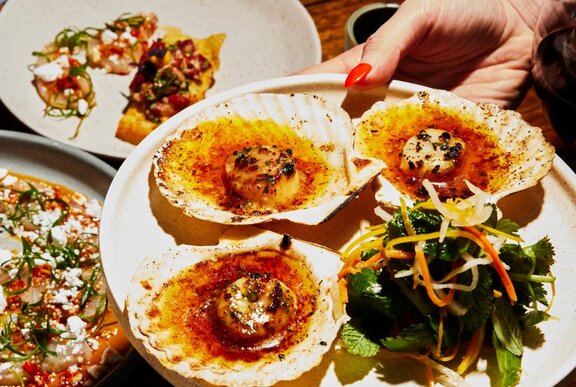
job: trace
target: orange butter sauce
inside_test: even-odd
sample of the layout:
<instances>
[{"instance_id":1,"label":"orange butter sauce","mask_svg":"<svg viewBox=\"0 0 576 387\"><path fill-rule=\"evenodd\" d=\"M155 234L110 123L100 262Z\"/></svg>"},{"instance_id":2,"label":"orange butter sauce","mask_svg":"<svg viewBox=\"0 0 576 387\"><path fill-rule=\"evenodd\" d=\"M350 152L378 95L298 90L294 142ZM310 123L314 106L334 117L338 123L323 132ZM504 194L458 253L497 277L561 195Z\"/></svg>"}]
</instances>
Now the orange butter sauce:
<instances>
[{"instance_id":1,"label":"orange butter sauce","mask_svg":"<svg viewBox=\"0 0 576 387\"><path fill-rule=\"evenodd\" d=\"M211 200L213 204L240 215L254 212L261 213L268 212L272 210L259 208L236 194L227 186L224 168L226 160L233 152L258 145L275 145L284 150L291 149L296 162L296 168L301 175L300 189L294 200L282 207L273 210L282 211L302 207L314 197L324 191L329 182L330 168L323 156L310 140L299 136L290 126L267 120L247 120L238 116L231 116L203 122L189 130L183 131L179 140L171 142L166 148L162 163L168 164L162 169L169 170L178 175L179 183L183 191L197 191Z\"/></svg>"},{"instance_id":2,"label":"orange butter sauce","mask_svg":"<svg viewBox=\"0 0 576 387\"><path fill-rule=\"evenodd\" d=\"M463 140L466 145L464 157L461 165L450 174L437 179L431 179L441 197L452 197L467 196L471 194L465 184L465 179L486 192L496 192L504 183L503 177L508 170L510 163L506 154L498 145L498 140L484 124L480 124L462 112L432 104L410 105L388 107L384 113L375 114L360 123L357 132L357 146L368 155L383 160L387 166L382 175L402 192L413 198L426 198L427 194L422 185L422 180L400 168L403 147L407 140L419 133L422 129L433 128L447 131Z\"/></svg>"},{"instance_id":3,"label":"orange butter sauce","mask_svg":"<svg viewBox=\"0 0 576 387\"><path fill-rule=\"evenodd\" d=\"M283 354L303 339L307 332L308 320L316 309L317 287L310 273L300 259L272 250L262 250L249 252L216 256L211 259L203 261L183 270L165 284L154 297L153 306L148 309L147 316L150 321L155 321L156 329L166 332L165 341L180 344L184 357L197 359L201 362L252 362L262 359L277 360L282 358ZM284 328L273 332L271 336L258 341L248 343L241 339L236 340L218 324L218 318L216 314L216 300L228 285L250 273L268 274L282 282L294 293L297 303L289 322ZM183 360L179 357L173 361Z\"/></svg>"}]
</instances>

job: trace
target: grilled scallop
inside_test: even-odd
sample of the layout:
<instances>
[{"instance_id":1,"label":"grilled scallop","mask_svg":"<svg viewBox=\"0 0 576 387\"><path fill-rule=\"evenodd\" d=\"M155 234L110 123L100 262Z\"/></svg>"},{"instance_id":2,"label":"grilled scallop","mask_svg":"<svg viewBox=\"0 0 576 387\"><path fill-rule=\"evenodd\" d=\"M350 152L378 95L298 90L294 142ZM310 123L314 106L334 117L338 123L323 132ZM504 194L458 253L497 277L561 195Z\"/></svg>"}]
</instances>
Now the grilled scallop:
<instances>
[{"instance_id":1,"label":"grilled scallop","mask_svg":"<svg viewBox=\"0 0 576 387\"><path fill-rule=\"evenodd\" d=\"M295 379L319 364L323 356L330 348L345 317L339 302L336 282L340 264L339 255L324 248L269 231L241 227L229 229L216 246L180 246L145 260L134 275L127 297L126 307L132 331L145 348L149 356L156 358L165 368L178 374L171 382L185 385L196 378L212 384L234 386L257 385L270 385L280 381Z\"/></svg>"},{"instance_id":2,"label":"grilled scallop","mask_svg":"<svg viewBox=\"0 0 576 387\"><path fill-rule=\"evenodd\" d=\"M273 94L251 94L235 98L222 104L208 108L183 123L176 133L168 137L156 153L153 160L155 178L161 193L174 205L182 209L185 214L213 222L227 224L254 224L277 219L284 219L303 224L318 224L332 216L380 173L383 164L380 160L364 157L353 150L353 127L349 115L341 107L315 96L300 94L291 95Z\"/></svg>"},{"instance_id":3,"label":"grilled scallop","mask_svg":"<svg viewBox=\"0 0 576 387\"><path fill-rule=\"evenodd\" d=\"M421 91L410 98L393 104L378 102L362 115L355 132L356 144L359 152L383 160L386 166L379 180L381 187L376 194L378 200L385 202L396 202L397 190L403 195L415 199L427 198L427 192L421 184L424 179L430 180L442 199L471 195L465 180L489 193L494 201L512 193L534 186L551 168L555 153L553 148L545 139L540 129L527 124L517 112L502 109L492 104L477 104L461 98L450 92L438 90Z\"/></svg>"}]
</instances>

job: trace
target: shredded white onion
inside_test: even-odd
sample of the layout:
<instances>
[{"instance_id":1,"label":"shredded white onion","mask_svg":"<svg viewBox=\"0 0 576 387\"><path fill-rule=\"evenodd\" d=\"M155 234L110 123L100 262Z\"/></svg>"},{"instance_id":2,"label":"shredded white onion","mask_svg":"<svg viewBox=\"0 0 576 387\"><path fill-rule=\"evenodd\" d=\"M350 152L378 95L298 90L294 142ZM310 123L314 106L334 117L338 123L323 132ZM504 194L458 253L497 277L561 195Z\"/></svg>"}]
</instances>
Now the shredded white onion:
<instances>
[{"instance_id":1,"label":"shredded white onion","mask_svg":"<svg viewBox=\"0 0 576 387\"><path fill-rule=\"evenodd\" d=\"M382 208L377 206L377 207L374 208L374 213L379 217L385 222L388 222L392 220L393 218L392 214L389 213Z\"/></svg>"},{"instance_id":2,"label":"shredded white onion","mask_svg":"<svg viewBox=\"0 0 576 387\"><path fill-rule=\"evenodd\" d=\"M468 187L474 195L462 200L458 199L448 199L444 204L440 199L433 186L429 180L424 179L422 183L424 187L427 191L433 204L449 223L457 227L468 226L472 226L483 223L489 218L492 212L492 208L488 204L490 199L489 195L465 180ZM443 240L445 234L441 234L440 240Z\"/></svg>"}]
</instances>

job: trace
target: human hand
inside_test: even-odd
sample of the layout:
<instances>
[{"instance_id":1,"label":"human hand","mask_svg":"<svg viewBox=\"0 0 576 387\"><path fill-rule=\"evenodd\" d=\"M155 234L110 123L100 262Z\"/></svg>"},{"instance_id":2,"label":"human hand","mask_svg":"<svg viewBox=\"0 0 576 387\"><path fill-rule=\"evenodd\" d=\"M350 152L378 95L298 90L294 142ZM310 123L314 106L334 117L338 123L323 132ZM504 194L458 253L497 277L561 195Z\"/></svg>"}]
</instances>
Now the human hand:
<instances>
[{"instance_id":1,"label":"human hand","mask_svg":"<svg viewBox=\"0 0 576 387\"><path fill-rule=\"evenodd\" d=\"M360 63L367 63L373 67L366 76L352 86L361 89L372 88L385 84L393 78L451 91L465 98L481 102L493 102L505 107L512 107L519 103L529 83L530 77L530 59L533 37L532 31L540 5L540 0L406 0L390 20L386 23L363 44L355 47L328 61L304 70L299 73L314 73L325 72L348 73Z\"/></svg>"}]
</instances>

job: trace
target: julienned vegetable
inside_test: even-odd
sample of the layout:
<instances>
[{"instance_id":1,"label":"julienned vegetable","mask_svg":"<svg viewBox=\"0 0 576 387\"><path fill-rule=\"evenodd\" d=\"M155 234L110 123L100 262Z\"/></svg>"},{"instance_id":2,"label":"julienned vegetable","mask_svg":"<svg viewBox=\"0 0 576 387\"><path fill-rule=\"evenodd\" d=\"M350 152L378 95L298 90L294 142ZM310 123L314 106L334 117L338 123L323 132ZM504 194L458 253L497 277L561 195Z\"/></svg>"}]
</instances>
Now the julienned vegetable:
<instances>
[{"instance_id":1,"label":"julienned vegetable","mask_svg":"<svg viewBox=\"0 0 576 387\"><path fill-rule=\"evenodd\" d=\"M497 219L497 206L488 203L488 195L469 184L473 197L440 202L431 184L426 181L424 185L432 197L409 208L404 204L383 224L369 228L369 232L354 241L343 253L344 264L339 276L340 286L350 320L342 329L342 338L350 353L362 356L374 356L381 350L400 352L423 363L430 383L434 382L433 370L440 371L444 383L459 384L464 382L462 377L477 360L483 344L494 347L501 378L499 384L506 386L517 384L520 380L524 330L550 318L547 288L554 292L554 279L550 271L555 251L546 236L531 246L522 246L517 224L507 219ZM457 364L457 370L452 370L441 363Z\"/></svg>"}]
</instances>

